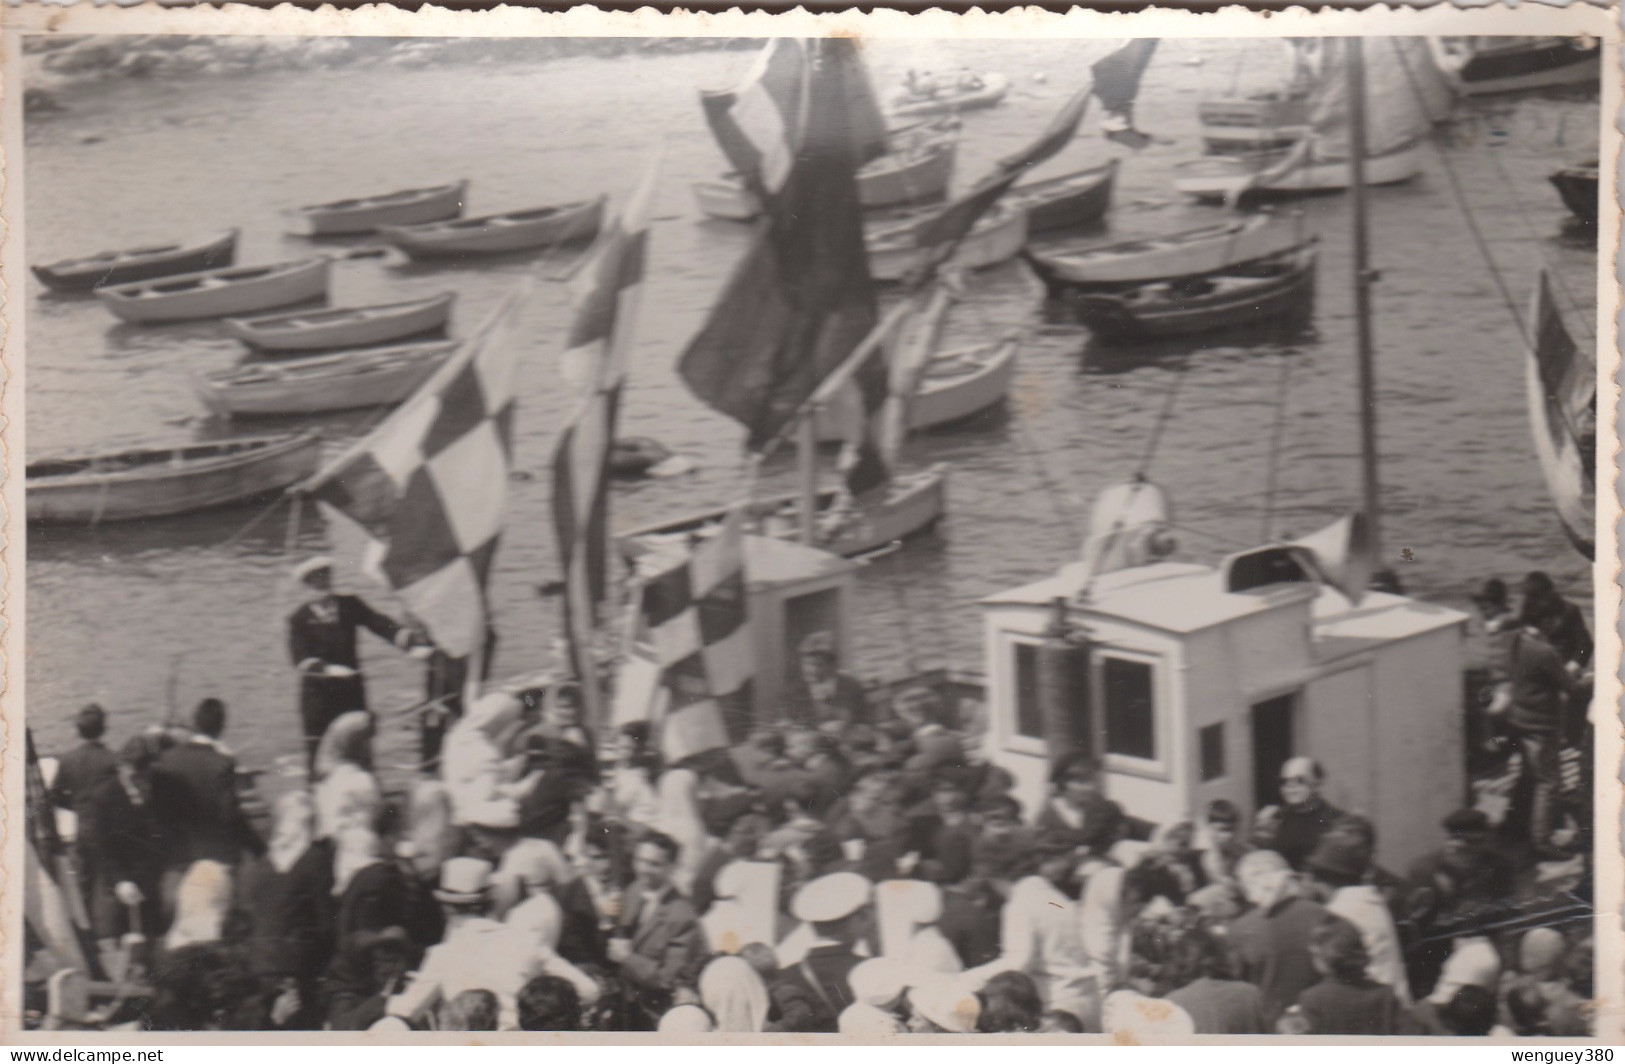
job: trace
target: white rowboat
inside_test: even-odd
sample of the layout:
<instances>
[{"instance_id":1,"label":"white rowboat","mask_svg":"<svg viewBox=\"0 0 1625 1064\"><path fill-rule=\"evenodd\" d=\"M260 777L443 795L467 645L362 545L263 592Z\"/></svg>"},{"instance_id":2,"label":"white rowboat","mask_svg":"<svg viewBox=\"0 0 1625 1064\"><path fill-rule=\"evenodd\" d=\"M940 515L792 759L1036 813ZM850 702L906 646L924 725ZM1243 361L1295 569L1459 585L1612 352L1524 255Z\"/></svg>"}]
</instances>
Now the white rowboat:
<instances>
[{"instance_id":1,"label":"white rowboat","mask_svg":"<svg viewBox=\"0 0 1625 1064\"><path fill-rule=\"evenodd\" d=\"M1013 378L1019 342L1013 339L995 343L956 348L933 355L918 389L908 406L908 428L912 431L926 431L961 422L1004 401ZM833 418L819 418L818 439L822 442L831 442L843 438Z\"/></svg>"},{"instance_id":2,"label":"white rowboat","mask_svg":"<svg viewBox=\"0 0 1625 1064\"><path fill-rule=\"evenodd\" d=\"M1295 217L1257 214L1239 220L1133 240L1078 245L1052 244L1031 246L1023 253L1048 288L1136 284L1171 277L1210 272L1235 264L1279 254L1302 242L1301 228Z\"/></svg>"},{"instance_id":3,"label":"white rowboat","mask_svg":"<svg viewBox=\"0 0 1625 1064\"><path fill-rule=\"evenodd\" d=\"M423 299L359 307L325 309L245 318L227 319L224 324L226 331L250 346L263 351L296 352L380 344L441 329L446 326L456 299L456 294L447 292Z\"/></svg>"},{"instance_id":4,"label":"white rowboat","mask_svg":"<svg viewBox=\"0 0 1625 1064\"><path fill-rule=\"evenodd\" d=\"M410 226L381 226L378 231L384 239L414 258L507 253L586 242L597 236L602 223L605 198L590 201Z\"/></svg>"},{"instance_id":5,"label":"white rowboat","mask_svg":"<svg viewBox=\"0 0 1625 1064\"><path fill-rule=\"evenodd\" d=\"M273 362L262 362L193 377L194 390L209 409L221 417L302 414L389 405L402 402L459 348L456 341L439 341L348 351L313 357Z\"/></svg>"},{"instance_id":6,"label":"white rowboat","mask_svg":"<svg viewBox=\"0 0 1625 1064\"><path fill-rule=\"evenodd\" d=\"M373 196L348 199L287 210L290 233L305 236L332 236L370 233L382 226L419 224L455 217L461 213L468 183L466 179L452 184L405 190Z\"/></svg>"},{"instance_id":7,"label":"white rowboat","mask_svg":"<svg viewBox=\"0 0 1625 1064\"><path fill-rule=\"evenodd\" d=\"M866 227L865 237L869 255L871 277L876 281L899 282L928 262L932 249L919 245L917 231L935 216L935 211ZM1025 209L1000 204L987 211L960 243L948 265L966 269L982 268L1006 261L1020 251L1027 237L1027 222Z\"/></svg>"},{"instance_id":8,"label":"white rowboat","mask_svg":"<svg viewBox=\"0 0 1625 1064\"><path fill-rule=\"evenodd\" d=\"M1278 151L1203 157L1176 165L1174 180L1175 189L1202 199L1214 200L1249 191L1267 194L1294 194L1346 190L1352 183L1352 167L1349 159L1316 160L1311 157L1282 174L1271 176L1255 185L1261 175L1268 175L1286 159L1289 149ZM1423 148L1420 142L1411 142L1385 154L1367 156L1365 166L1366 185L1385 185L1406 182L1421 172Z\"/></svg>"},{"instance_id":9,"label":"white rowboat","mask_svg":"<svg viewBox=\"0 0 1625 1064\"><path fill-rule=\"evenodd\" d=\"M223 317L269 309L326 297L333 261L325 256L310 259L259 266L240 266L173 276L155 280L95 289L95 295L120 319L137 324Z\"/></svg>"}]
</instances>

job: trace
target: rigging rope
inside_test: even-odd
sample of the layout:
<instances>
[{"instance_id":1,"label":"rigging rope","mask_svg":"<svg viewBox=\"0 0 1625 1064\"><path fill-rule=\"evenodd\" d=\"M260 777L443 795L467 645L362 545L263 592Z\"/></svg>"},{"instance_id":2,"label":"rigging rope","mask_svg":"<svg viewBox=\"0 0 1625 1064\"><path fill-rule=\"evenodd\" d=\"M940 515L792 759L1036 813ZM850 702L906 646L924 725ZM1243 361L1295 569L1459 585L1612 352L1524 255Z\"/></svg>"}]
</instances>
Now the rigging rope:
<instances>
[{"instance_id":1,"label":"rigging rope","mask_svg":"<svg viewBox=\"0 0 1625 1064\"><path fill-rule=\"evenodd\" d=\"M1185 372L1176 372L1165 394L1163 406L1155 423L1146 450L1135 472L1136 478L1145 478L1159 446L1167 424L1171 418L1174 406L1185 376Z\"/></svg>"},{"instance_id":2,"label":"rigging rope","mask_svg":"<svg viewBox=\"0 0 1625 1064\"><path fill-rule=\"evenodd\" d=\"M1262 542L1268 543L1273 541L1275 529L1275 496L1277 488L1282 439L1284 435L1286 403L1292 365L1295 350L1289 347L1280 352L1281 369L1277 385L1275 419L1270 439L1267 459Z\"/></svg>"}]
</instances>

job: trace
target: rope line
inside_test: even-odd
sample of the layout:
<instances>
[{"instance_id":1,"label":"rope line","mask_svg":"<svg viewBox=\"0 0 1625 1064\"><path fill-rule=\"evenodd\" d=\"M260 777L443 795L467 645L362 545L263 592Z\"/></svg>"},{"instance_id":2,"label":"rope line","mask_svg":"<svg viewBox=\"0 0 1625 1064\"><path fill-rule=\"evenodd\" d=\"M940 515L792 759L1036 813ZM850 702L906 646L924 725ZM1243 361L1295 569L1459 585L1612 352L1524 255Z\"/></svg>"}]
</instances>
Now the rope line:
<instances>
[{"instance_id":1,"label":"rope line","mask_svg":"<svg viewBox=\"0 0 1625 1064\"><path fill-rule=\"evenodd\" d=\"M1281 352L1281 368L1277 384L1275 404L1276 409L1267 456L1263 525L1263 543L1273 542L1275 527L1275 500L1278 483L1282 441L1284 436L1286 405L1294 351L1288 347Z\"/></svg>"},{"instance_id":2,"label":"rope line","mask_svg":"<svg viewBox=\"0 0 1625 1064\"><path fill-rule=\"evenodd\" d=\"M1165 394L1163 406L1154 425L1146 450L1135 472L1136 477L1145 478L1162 440L1165 429L1170 419L1185 376L1185 372L1175 372L1172 381Z\"/></svg>"}]
</instances>

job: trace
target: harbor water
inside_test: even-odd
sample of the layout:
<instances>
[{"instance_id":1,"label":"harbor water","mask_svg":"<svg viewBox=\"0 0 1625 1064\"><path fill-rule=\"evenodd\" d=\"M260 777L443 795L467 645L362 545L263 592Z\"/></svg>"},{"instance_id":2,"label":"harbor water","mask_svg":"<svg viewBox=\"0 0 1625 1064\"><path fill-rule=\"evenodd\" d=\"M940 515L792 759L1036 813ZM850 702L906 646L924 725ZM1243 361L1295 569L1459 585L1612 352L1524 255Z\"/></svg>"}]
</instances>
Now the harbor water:
<instances>
[{"instance_id":1,"label":"harbor water","mask_svg":"<svg viewBox=\"0 0 1625 1064\"><path fill-rule=\"evenodd\" d=\"M697 466L679 478L615 484L612 521L623 528L728 499L742 478L739 429L688 395L675 364L748 242L748 228L702 218L689 187L726 167L704 123L695 90L731 84L752 53L721 52L248 73L240 76L106 81L67 95L61 111L31 119L26 132L26 261L35 262L241 226L240 263L300 259L313 245L281 233L280 208L469 178L467 214L625 194L664 140L664 164L621 434L652 436ZM858 597L855 673L877 679L932 665L981 668L979 597L1045 575L1077 556L1090 501L1103 487L1142 471L1171 494L1183 557L1207 562L1271 536L1310 533L1359 503L1358 424L1348 196L1302 201L1304 229L1320 237L1318 288L1310 324L1112 350L1044 311L1041 287L1019 260L972 276L945 332L951 343L1025 335L1009 403L969 425L909 441L906 464L951 463L948 515L937 530L866 566ZM1562 536L1528 438L1521 325L1539 267L1552 268L1572 332L1589 344L1595 321L1595 238L1574 232L1546 174L1597 152L1598 105L1593 93L1482 100L1437 134L1420 178L1370 195L1385 556L1410 593L1460 606L1483 579L1546 569L1572 598L1589 597L1589 567ZM70 743L72 710L93 699L108 708L113 739L213 694L231 707L227 738L245 764L268 765L300 749L284 617L297 602L287 569L304 555L329 550L343 561L338 582L397 615L400 607L353 568L357 538L311 507L263 516L256 505L134 525L28 529L25 661L28 719L44 752ZM231 366L245 356L215 321L153 327L118 324L94 298L54 295L14 271L12 293L25 310L26 456L31 459L317 426L331 455L378 421L378 411L228 426L208 419L187 375ZM558 374L569 311L566 255L507 257L452 266L341 262L330 302L346 306L457 291L453 335L467 335L538 260L543 277L514 337L521 392L508 530L493 576L499 678L553 665L561 604L537 590L559 576L550 521L548 458L574 399ZM1157 140L1136 154L1104 141L1093 120L1045 175L1124 158L1105 236L1146 234L1208 223L1221 215L1172 191L1173 166L1199 153L1196 104L1204 96L1266 88L1287 74L1286 49L1272 42L1168 40L1148 70L1136 122ZM1002 106L965 115L956 181L961 188L1037 134L1110 43L1045 40L866 45L877 91L888 92L909 68L1004 72L1014 84ZM386 714L421 697L421 665L364 636L372 708ZM380 763L403 764L408 732L385 720ZM791 488L794 463L779 454L765 468L765 488ZM1511 302L1474 246L1467 219L1478 222Z\"/></svg>"}]
</instances>

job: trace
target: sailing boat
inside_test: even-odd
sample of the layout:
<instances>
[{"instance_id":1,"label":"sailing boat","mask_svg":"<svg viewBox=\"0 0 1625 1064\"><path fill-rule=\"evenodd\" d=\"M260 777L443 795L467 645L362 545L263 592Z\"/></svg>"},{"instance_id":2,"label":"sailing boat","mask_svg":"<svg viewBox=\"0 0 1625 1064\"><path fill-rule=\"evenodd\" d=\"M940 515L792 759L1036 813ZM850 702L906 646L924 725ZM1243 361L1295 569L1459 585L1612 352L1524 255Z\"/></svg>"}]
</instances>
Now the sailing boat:
<instances>
[{"instance_id":1,"label":"sailing boat","mask_svg":"<svg viewBox=\"0 0 1625 1064\"><path fill-rule=\"evenodd\" d=\"M1244 96L1231 95L1200 100L1198 113L1205 152L1214 155L1288 149L1309 132L1311 92L1321 76L1318 70L1322 57L1317 38L1289 38L1284 42L1291 51L1292 73L1284 86L1271 91Z\"/></svg>"},{"instance_id":2,"label":"sailing boat","mask_svg":"<svg viewBox=\"0 0 1625 1064\"><path fill-rule=\"evenodd\" d=\"M1173 182L1178 190L1201 199L1231 198L1246 192L1290 194L1345 190L1351 186L1350 107L1346 76L1348 44L1342 39L1328 39L1323 45L1324 59L1309 98L1309 131L1291 147L1204 157L1177 165ZM1364 101L1367 123L1364 181L1368 185L1388 185L1410 180L1421 171L1423 140L1433 121L1426 88L1416 92L1411 83L1422 79L1426 59L1403 39L1392 39L1392 46L1376 52Z\"/></svg>"},{"instance_id":3,"label":"sailing boat","mask_svg":"<svg viewBox=\"0 0 1625 1064\"><path fill-rule=\"evenodd\" d=\"M1588 558L1594 557L1596 408L1596 365L1593 353L1574 343L1552 298L1550 278L1544 270L1539 275L1530 318L1531 345L1526 356L1526 379L1533 444L1564 531L1577 549Z\"/></svg>"}]
</instances>

